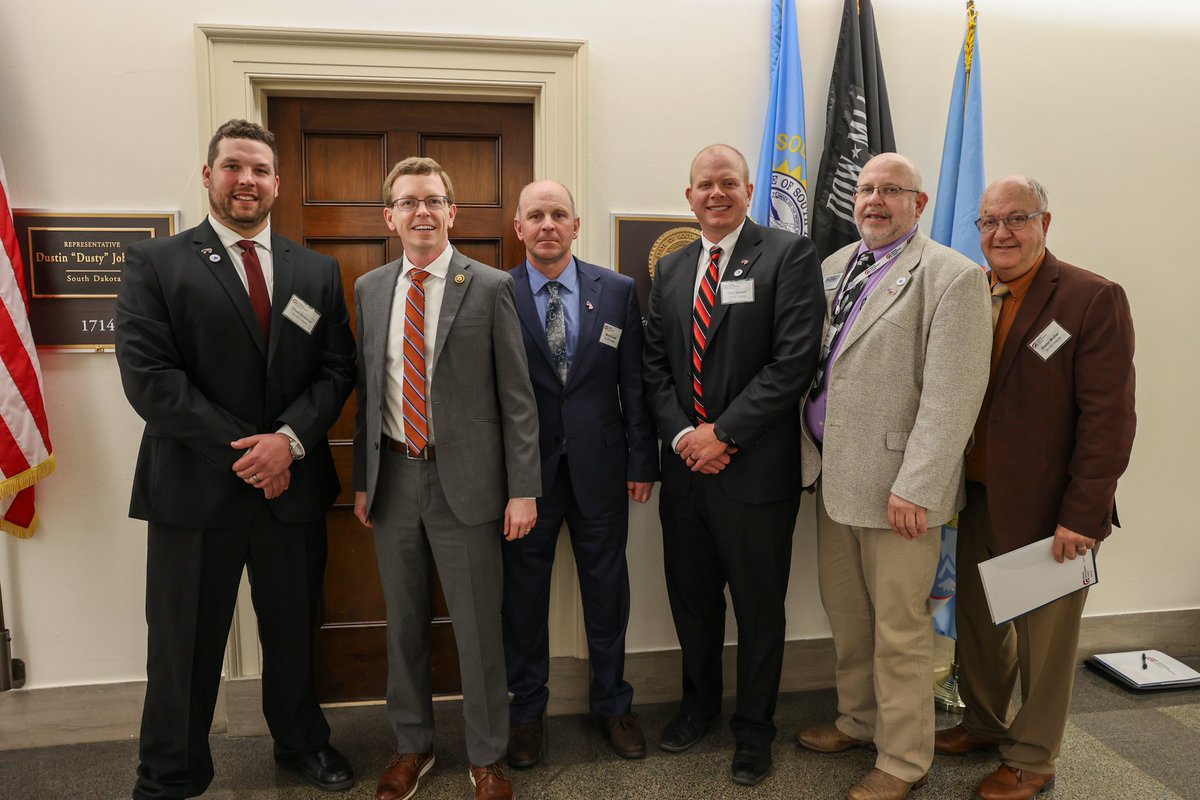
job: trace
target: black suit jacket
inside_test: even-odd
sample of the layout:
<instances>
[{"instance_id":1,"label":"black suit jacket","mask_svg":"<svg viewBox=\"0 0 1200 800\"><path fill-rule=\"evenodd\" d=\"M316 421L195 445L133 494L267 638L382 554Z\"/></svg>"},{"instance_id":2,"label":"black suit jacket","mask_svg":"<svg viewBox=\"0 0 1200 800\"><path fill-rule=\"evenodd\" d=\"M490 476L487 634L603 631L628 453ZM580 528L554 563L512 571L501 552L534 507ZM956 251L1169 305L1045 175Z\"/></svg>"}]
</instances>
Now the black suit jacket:
<instances>
[{"instance_id":1,"label":"black suit jacket","mask_svg":"<svg viewBox=\"0 0 1200 800\"><path fill-rule=\"evenodd\" d=\"M580 294L578 338L567 382L563 385L556 372L530 286L528 262L511 270L515 281L516 305L538 407L543 498L551 492L560 458L567 457L574 496L585 516L606 516L627 505L626 481L652 482L658 478L657 438L643 389L641 370L643 330L636 287L631 278L576 259ZM599 341L606 323L621 331L615 348Z\"/></svg>"},{"instance_id":2,"label":"black suit jacket","mask_svg":"<svg viewBox=\"0 0 1200 800\"><path fill-rule=\"evenodd\" d=\"M800 404L815 375L825 314L820 263L811 240L784 231L762 227L747 218L721 281L754 280L754 302L724 305L719 285L703 363L704 400L711 417L737 444L738 451L718 477L728 494L746 503L770 503L796 497L801 490L800 455ZM695 278L702 247L700 240L658 261L652 286L644 354L644 374L647 392L662 442L662 476L664 493L686 494L694 475L671 449L671 441L683 428L694 424L691 390L691 318L695 295Z\"/></svg>"},{"instance_id":3,"label":"black suit jacket","mask_svg":"<svg viewBox=\"0 0 1200 800\"><path fill-rule=\"evenodd\" d=\"M246 291L214 229L206 221L171 238L143 241L130 246L116 308L117 359L126 396L137 413L146 421L134 478L130 515L147 521L190 528L221 528L245 524L262 502L268 502L274 516L285 523L321 519L340 489L326 438L355 382L354 349L337 261L278 236L272 236L273 288L270 340L265 342ZM235 475L230 467L243 454L229 445L243 436L274 431L289 424L306 450L304 459L292 463L290 489L272 502ZM293 295L321 314L310 334L282 315Z\"/></svg>"}]
</instances>

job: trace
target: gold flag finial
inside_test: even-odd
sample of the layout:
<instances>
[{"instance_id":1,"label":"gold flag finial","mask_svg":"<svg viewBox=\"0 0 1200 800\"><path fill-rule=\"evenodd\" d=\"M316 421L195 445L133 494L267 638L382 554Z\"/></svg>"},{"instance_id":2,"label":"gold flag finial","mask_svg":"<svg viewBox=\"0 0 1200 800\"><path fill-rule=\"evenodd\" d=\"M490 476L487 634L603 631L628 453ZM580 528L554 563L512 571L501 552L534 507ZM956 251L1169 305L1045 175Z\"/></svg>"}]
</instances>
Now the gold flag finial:
<instances>
[{"instance_id":1,"label":"gold flag finial","mask_svg":"<svg viewBox=\"0 0 1200 800\"><path fill-rule=\"evenodd\" d=\"M976 9L974 0L967 0L966 6L967 12L967 29L964 46L964 68L967 75L970 75L974 52L975 38L978 14Z\"/></svg>"}]
</instances>

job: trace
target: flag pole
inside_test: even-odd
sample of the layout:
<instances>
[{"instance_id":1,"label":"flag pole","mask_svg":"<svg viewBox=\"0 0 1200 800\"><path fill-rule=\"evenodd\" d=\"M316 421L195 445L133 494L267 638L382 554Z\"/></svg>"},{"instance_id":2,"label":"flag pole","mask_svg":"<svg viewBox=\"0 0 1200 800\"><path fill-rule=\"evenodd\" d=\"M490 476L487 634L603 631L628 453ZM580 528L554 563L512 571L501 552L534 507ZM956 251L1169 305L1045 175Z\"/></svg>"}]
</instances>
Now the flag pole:
<instances>
[{"instance_id":1,"label":"flag pole","mask_svg":"<svg viewBox=\"0 0 1200 800\"><path fill-rule=\"evenodd\" d=\"M2 588L0 586L0 692L23 687L25 683L25 666L23 661L11 658L11 638L9 630L5 627Z\"/></svg>"}]
</instances>

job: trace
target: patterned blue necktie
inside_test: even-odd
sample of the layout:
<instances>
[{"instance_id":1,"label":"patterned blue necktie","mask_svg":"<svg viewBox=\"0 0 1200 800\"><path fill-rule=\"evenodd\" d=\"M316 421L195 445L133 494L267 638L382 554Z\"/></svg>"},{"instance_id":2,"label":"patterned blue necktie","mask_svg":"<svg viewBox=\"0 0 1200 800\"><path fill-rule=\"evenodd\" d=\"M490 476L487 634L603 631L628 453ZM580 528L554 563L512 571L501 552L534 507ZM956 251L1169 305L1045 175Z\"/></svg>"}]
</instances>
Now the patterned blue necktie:
<instances>
[{"instance_id":1,"label":"patterned blue necktie","mask_svg":"<svg viewBox=\"0 0 1200 800\"><path fill-rule=\"evenodd\" d=\"M545 321L547 343L553 359L556 370L561 382L565 384L567 380L569 364L567 355L565 317L560 292L562 285L556 281L551 281L546 284L546 288L549 295Z\"/></svg>"}]
</instances>

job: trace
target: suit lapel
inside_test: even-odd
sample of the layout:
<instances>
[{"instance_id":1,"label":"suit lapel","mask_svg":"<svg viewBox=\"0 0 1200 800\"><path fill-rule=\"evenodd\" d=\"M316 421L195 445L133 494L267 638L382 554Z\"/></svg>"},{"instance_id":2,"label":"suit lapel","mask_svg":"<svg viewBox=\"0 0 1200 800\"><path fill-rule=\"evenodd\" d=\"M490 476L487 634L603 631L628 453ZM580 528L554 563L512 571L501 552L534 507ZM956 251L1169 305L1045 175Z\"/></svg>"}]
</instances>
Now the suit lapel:
<instances>
[{"instance_id":1,"label":"suit lapel","mask_svg":"<svg viewBox=\"0 0 1200 800\"><path fill-rule=\"evenodd\" d=\"M271 238L273 270L273 292L271 312L270 342L268 350L268 364L274 359L280 337L282 333L281 327L285 322L282 314L292 296L294 279L294 266L290 249L282 238L273 234Z\"/></svg>"},{"instance_id":2,"label":"suit lapel","mask_svg":"<svg viewBox=\"0 0 1200 800\"><path fill-rule=\"evenodd\" d=\"M398 259L380 267L377 278L368 291L361 292L363 298L362 311L363 316L362 325L366 342L361 343L362 350L369 360L366 367L375 387L381 391L387 360L387 352L390 336L391 317L394 306L395 294L401 272L402 261Z\"/></svg>"},{"instance_id":3,"label":"suit lapel","mask_svg":"<svg viewBox=\"0 0 1200 800\"><path fill-rule=\"evenodd\" d=\"M579 328L573 357L568 377L568 385L573 380L581 364L585 364L588 352L597 342L596 326L598 322L602 291L599 276L596 272L597 268L576 259L579 294L577 298L579 305L578 310Z\"/></svg>"},{"instance_id":4,"label":"suit lapel","mask_svg":"<svg viewBox=\"0 0 1200 800\"><path fill-rule=\"evenodd\" d=\"M517 312L522 325L533 341L537 344L537 348L553 372L555 367L534 299L528 273L529 267L527 263L523 263L512 270L515 286L515 300Z\"/></svg>"},{"instance_id":5,"label":"suit lapel","mask_svg":"<svg viewBox=\"0 0 1200 800\"><path fill-rule=\"evenodd\" d=\"M431 376L435 375L438 362L448 335L472 279L469 261L456 250L452 255L446 278L441 307L439 311L437 330L433 360L429 367L427 374Z\"/></svg>"},{"instance_id":6,"label":"suit lapel","mask_svg":"<svg viewBox=\"0 0 1200 800\"><path fill-rule=\"evenodd\" d=\"M1057 284L1059 273L1058 261L1047 251L1042 265L1033 280L1009 331L996 370L993 387L999 387L1013 364L1035 320L1039 318L1053 294Z\"/></svg>"},{"instance_id":7,"label":"suit lapel","mask_svg":"<svg viewBox=\"0 0 1200 800\"><path fill-rule=\"evenodd\" d=\"M214 276L226 292L237 310L264 360L267 356L267 345L247 292L226 249L206 218L196 229L193 245L197 257ZM218 256L217 260L212 260L213 255Z\"/></svg>"},{"instance_id":8,"label":"suit lapel","mask_svg":"<svg viewBox=\"0 0 1200 800\"><path fill-rule=\"evenodd\" d=\"M911 276L920 266L920 261L928 238L918 231L864 302L850 329L846 333L841 351L844 352L885 313L913 283Z\"/></svg>"}]
</instances>

